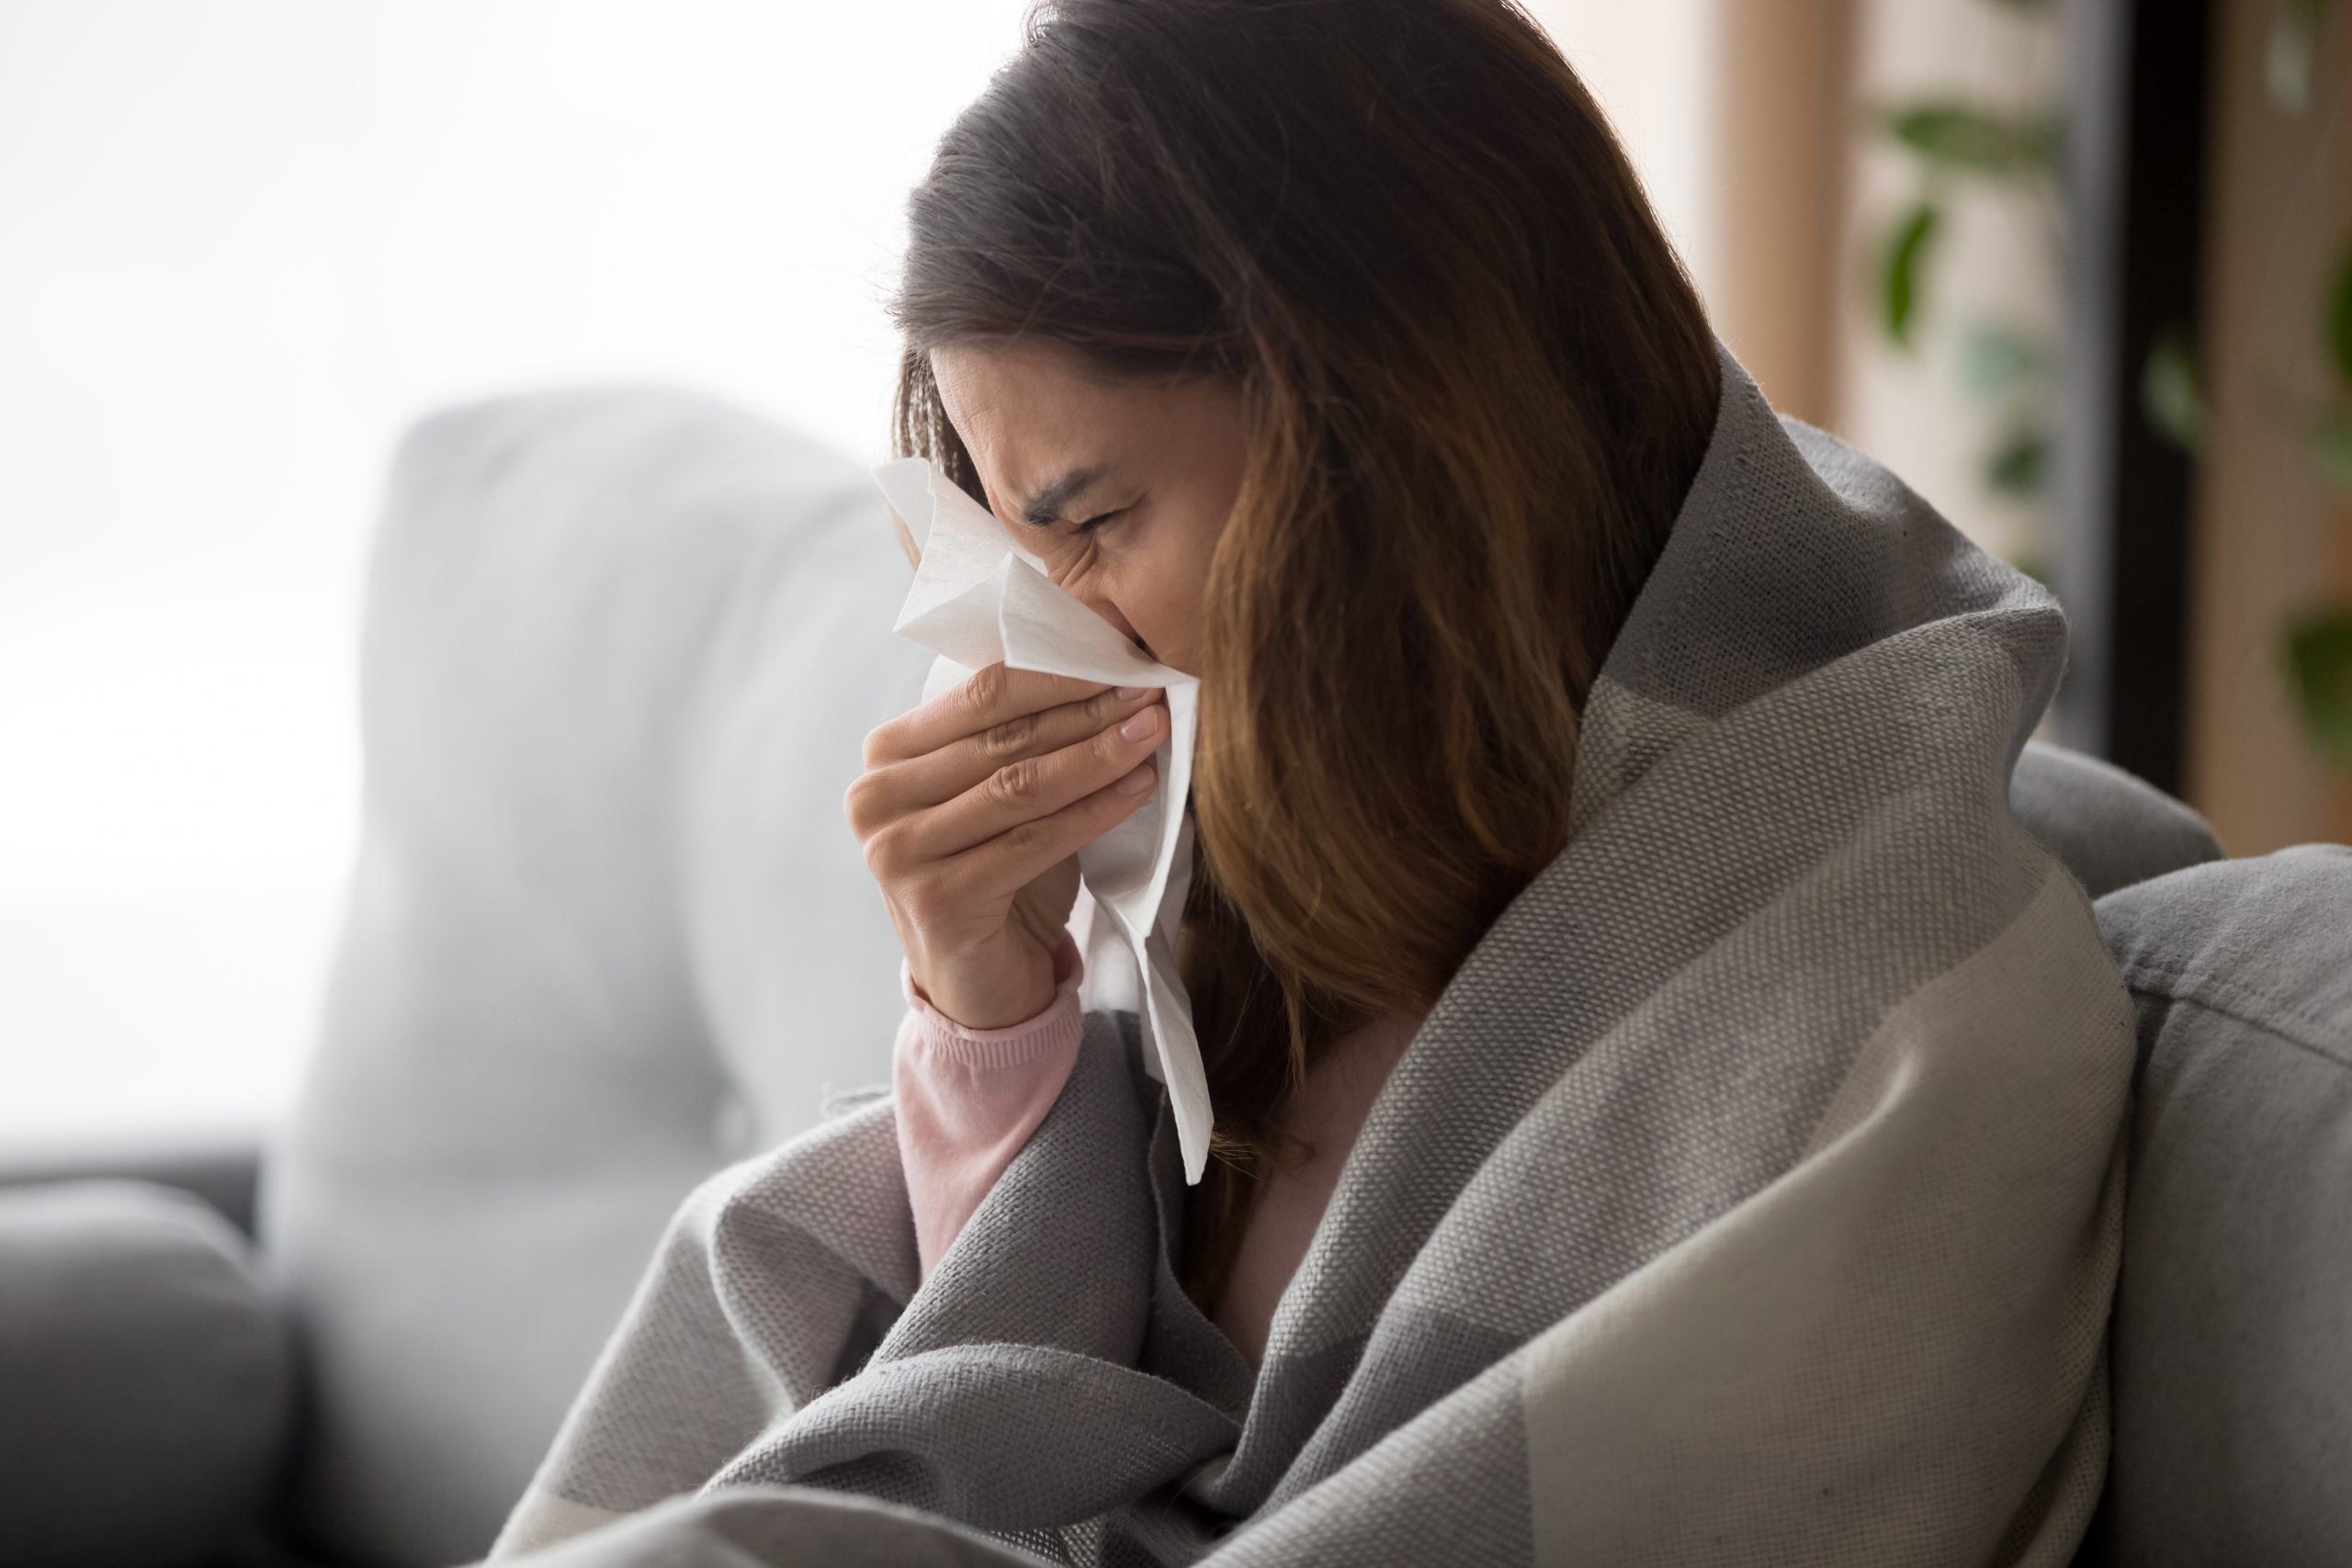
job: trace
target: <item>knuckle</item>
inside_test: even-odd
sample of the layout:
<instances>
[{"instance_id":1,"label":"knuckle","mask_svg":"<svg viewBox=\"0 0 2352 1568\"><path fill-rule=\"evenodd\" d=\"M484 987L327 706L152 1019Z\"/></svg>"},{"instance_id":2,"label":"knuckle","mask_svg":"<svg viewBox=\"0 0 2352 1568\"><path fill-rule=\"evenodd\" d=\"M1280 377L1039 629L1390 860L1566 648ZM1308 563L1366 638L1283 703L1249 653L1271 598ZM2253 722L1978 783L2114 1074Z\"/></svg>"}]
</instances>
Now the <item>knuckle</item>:
<instances>
[{"instance_id":1,"label":"knuckle","mask_svg":"<svg viewBox=\"0 0 2352 1568\"><path fill-rule=\"evenodd\" d=\"M996 804L1010 807L1027 806L1040 795L1043 784L1042 770L1034 759L1020 759L1000 767L989 775L986 784L989 798Z\"/></svg>"},{"instance_id":2,"label":"knuckle","mask_svg":"<svg viewBox=\"0 0 2352 1568\"><path fill-rule=\"evenodd\" d=\"M962 688L966 702L972 712L983 714L991 711L1005 698L1009 686L1009 672L1001 662L985 666L967 678Z\"/></svg>"},{"instance_id":3,"label":"knuckle","mask_svg":"<svg viewBox=\"0 0 2352 1568\"><path fill-rule=\"evenodd\" d=\"M874 818L875 796L876 793L876 775L870 772L861 774L850 784L844 793L842 803L843 813L853 829L863 835Z\"/></svg>"},{"instance_id":4,"label":"knuckle","mask_svg":"<svg viewBox=\"0 0 2352 1568\"><path fill-rule=\"evenodd\" d=\"M1033 748L1040 735L1040 715L1033 713L1017 716L993 726L981 734L980 748L984 755L996 761L1018 758Z\"/></svg>"},{"instance_id":5,"label":"knuckle","mask_svg":"<svg viewBox=\"0 0 2352 1568\"><path fill-rule=\"evenodd\" d=\"M904 863L905 846L901 830L894 826L885 826L867 835L863 841L865 859L870 872L878 879L899 881Z\"/></svg>"}]
</instances>

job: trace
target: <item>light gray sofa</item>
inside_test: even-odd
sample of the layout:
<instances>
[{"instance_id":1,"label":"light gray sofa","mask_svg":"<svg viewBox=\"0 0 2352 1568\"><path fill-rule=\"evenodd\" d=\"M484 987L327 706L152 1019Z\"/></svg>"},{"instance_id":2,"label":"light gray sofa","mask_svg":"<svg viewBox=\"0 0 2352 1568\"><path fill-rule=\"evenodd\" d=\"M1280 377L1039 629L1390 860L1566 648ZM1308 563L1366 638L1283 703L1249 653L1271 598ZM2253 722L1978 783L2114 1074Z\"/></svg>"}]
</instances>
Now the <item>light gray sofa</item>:
<instances>
[{"instance_id":1,"label":"light gray sofa","mask_svg":"<svg viewBox=\"0 0 2352 1568\"><path fill-rule=\"evenodd\" d=\"M367 808L340 949L301 1104L258 1166L230 1153L93 1161L150 1180L101 1183L22 1168L0 1197L0 1564L457 1563L478 1556L535 1464L676 1202L705 1174L811 1124L831 1094L884 1081L899 1002L892 932L839 811L866 728L913 701L930 655L888 631L908 575L862 468L731 407L669 388L622 385L485 400L423 419L399 446L369 566L362 666ZM2143 1061L2112 1362L2118 1429L2107 1501L2079 1563L2352 1562L2352 850L2322 846L2229 862L2188 808L2099 761L2036 744L2011 782L2018 814L2086 886L2141 1006Z\"/></svg>"}]
</instances>

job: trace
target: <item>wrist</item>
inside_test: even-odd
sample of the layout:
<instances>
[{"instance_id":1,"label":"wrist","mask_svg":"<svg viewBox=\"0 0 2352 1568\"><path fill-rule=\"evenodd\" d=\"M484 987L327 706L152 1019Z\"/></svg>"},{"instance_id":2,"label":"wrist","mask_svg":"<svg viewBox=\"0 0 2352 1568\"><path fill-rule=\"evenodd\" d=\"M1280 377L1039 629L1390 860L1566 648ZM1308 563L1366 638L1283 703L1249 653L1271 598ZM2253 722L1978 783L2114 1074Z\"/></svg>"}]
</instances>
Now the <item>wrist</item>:
<instances>
[{"instance_id":1,"label":"wrist","mask_svg":"<svg viewBox=\"0 0 2352 1568\"><path fill-rule=\"evenodd\" d=\"M1077 994L1083 970L1076 961L1057 969L1059 977L1051 997L1029 1016L1001 1027L973 1027L939 1010L912 976L910 966L901 960L901 986L909 1008L911 1034L901 1036L901 1050L913 1044L933 1058L975 1067L1010 1066L1073 1047L1082 1030L1082 1015Z\"/></svg>"},{"instance_id":2,"label":"wrist","mask_svg":"<svg viewBox=\"0 0 2352 1568\"><path fill-rule=\"evenodd\" d=\"M1023 959L967 960L962 965L932 964L933 974L945 974L951 983L936 993L915 976L915 964L906 956L899 962L899 981L910 1006L933 1011L944 1025L975 1035L1016 1029L1038 1020L1064 989L1072 989L1084 972L1084 960L1069 929L1060 929L1049 954L1049 975L1041 988L1034 980L1017 995L997 995L995 985L984 985L978 996L969 986L952 982L978 973L998 981L1017 971L1029 971Z\"/></svg>"},{"instance_id":3,"label":"wrist","mask_svg":"<svg viewBox=\"0 0 2352 1568\"><path fill-rule=\"evenodd\" d=\"M1040 996L1033 996L994 1008L967 1006L960 997L951 996L944 1007L913 974L911 961L902 958L900 966L901 990L910 1008L934 1021L944 1031L970 1039L1005 1038L1037 1025L1064 998L1073 997L1083 976L1083 958L1072 935L1064 928L1052 953L1049 987ZM1005 1017L1005 1022L978 1024L964 1021L969 1017Z\"/></svg>"}]
</instances>

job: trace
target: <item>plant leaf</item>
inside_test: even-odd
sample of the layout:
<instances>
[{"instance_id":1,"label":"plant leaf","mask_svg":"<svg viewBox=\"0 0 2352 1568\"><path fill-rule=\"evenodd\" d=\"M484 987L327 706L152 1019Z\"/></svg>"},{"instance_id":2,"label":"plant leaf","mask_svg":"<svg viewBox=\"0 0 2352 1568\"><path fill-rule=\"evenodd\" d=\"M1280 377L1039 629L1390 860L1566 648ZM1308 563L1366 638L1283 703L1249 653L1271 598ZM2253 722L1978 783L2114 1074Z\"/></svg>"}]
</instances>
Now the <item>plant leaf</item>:
<instances>
[{"instance_id":1,"label":"plant leaf","mask_svg":"<svg viewBox=\"0 0 2352 1568\"><path fill-rule=\"evenodd\" d=\"M2030 501L2040 494L2045 474L2050 444L2046 434L2036 426L2020 426L2013 430L1984 460L1983 478L1992 491L2020 501Z\"/></svg>"},{"instance_id":2,"label":"plant leaf","mask_svg":"<svg viewBox=\"0 0 2352 1568\"><path fill-rule=\"evenodd\" d=\"M1960 372L1965 389L1980 400L1990 401L2045 378L2055 367L2054 344L2045 333L2011 324L1977 321L1966 329L1961 345Z\"/></svg>"},{"instance_id":3,"label":"plant leaf","mask_svg":"<svg viewBox=\"0 0 2352 1568\"><path fill-rule=\"evenodd\" d=\"M2054 594L2058 592L2050 558L2038 549L2021 548L2012 550L2007 558L2009 565L2031 578Z\"/></svg>"},{"instance_id":4,"label":"plant leaf","mask_svg":"<svg viewBox=\"0 0 2352 1568\"><path fill-rule=\"evenodd\" d=\"M2056 168L2061 134L2056 118L2046 115L2007 117L1954 100L1922 101L1884 112L1883 127L1896 141L1932 163L1996 178L2014 178Z\"/></svg>"},{"instance_id":5,"label":"plant leaf","mask_svg":"<svg viewBox=\"0 0 2352 1568\"><path fill-rule=\"evenodd\" d=\"M2290 624L2286 632L2286 657L2290 675L2306 735L2323 753L2339 761L2352 762L2352 606L2338 604L2307 614Z\"/></svg>"},{"instance_id":6,"label":"plant leaf","mask_svg":"<svg viewBox=\"0 0 2352 1568\"><path fill-rule=\"evenodd\" d=\"M2322 411L2314 417L2307 432L2308 448L2324 479L2341 495L2352 499L2352 409L2342 404Z\"/></svg>"},{"instance_id":7,"label":"plant leaf","mask_svg":"<svg viewBox=\"0 0 2352 1568\"><path fill-rule=\"evenodd\" d=\"M2162 331L2152 346L2143 374L2140 391L2143 412L2155 429L2193 456L2199 451L2203 423L2203 402L2196 382L2193 357L2186 328L2177 323Z\"/></svg>"},{"instance_id":8,"label":"plant leaf","mask_svg":"<svg viewBox=\"0 0 2352 1568\"><path fill-rule=\"evenodd\" d=\"M2327 331L2330 349L2339 378L2352 387L2352 241L2348 241L2338 258L2327 304Z\"/></svg>"},{"instance_id":9,"label":"plant leaf","mask_svg":"<svg viewBox=\"0 0 2352 1568\"><path fill-rule=\"evenodd\" d=\"M1921 201L1913 207L1894 230L1887 246L1882 271L1883 323L1894 344L1908 350L1912 345L1911 332L1920 296L1921 274L1927 251L1941 221L1941 208L1933 201Z\"/></svg>"},{"instance_id":10,"label":"plant leaf","mask_svg":"<svg viewBox=\"0 0 2352 1568\"><path fill-rule=\"evenodd\" d=\"M2283 0L2275 15L2266 45L2265 68L2267 91L2274 104L2289 113L2300 115L2310 107L2314 48L2332 0Z\"/></svg>"}]
</instances>

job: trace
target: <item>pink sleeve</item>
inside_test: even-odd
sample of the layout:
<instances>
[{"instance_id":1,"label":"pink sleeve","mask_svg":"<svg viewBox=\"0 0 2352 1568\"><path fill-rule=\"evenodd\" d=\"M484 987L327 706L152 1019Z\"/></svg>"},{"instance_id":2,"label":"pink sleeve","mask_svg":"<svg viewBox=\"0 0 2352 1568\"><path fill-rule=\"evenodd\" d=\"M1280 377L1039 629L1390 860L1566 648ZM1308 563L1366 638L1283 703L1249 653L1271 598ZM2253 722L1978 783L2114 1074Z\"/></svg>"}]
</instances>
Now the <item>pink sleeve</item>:
<instances>
[{"instance_id":1,"label":"pink sleeve","mask_svg":"<svg viewBox=\"0 0 2352 1568\"><path fill-rule=\"evenodd\" d=\"M1053 1000L1031 1020L1000 1029L969 1031L933 1009L901 961L901 987L910 1006L895 1040L893 1078L897 1135L915 1222L921 1278L926 1280L971 1214L1055 1102L1074 1063L1083 1022L1077 993L1084 964L1067 931L1057 962L1057 991Z\"/></svg>"}]
</instances>

